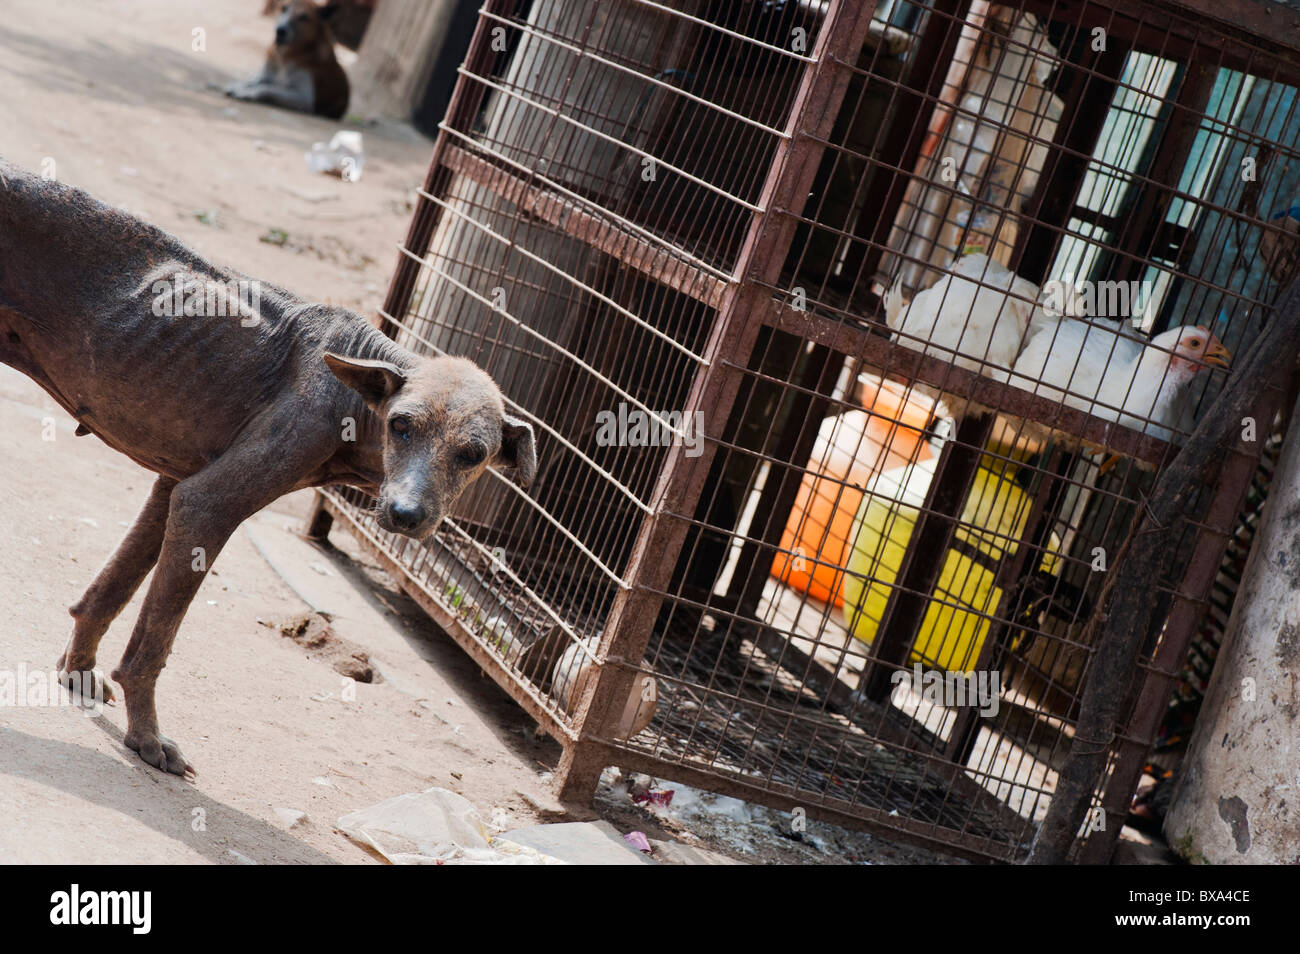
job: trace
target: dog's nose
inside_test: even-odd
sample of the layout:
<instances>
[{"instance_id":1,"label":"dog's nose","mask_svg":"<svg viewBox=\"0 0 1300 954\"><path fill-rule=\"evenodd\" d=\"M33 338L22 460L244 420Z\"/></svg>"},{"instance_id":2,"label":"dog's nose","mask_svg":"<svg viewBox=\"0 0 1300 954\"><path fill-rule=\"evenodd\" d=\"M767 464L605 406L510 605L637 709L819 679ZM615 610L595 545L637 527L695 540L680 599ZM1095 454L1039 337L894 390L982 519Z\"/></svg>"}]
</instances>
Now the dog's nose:
<instances>
[{"instance_id":1,"label":"dog's nose","mask_svg":"<svg viewBox=\"0 0 1300 954\"><path fill-rule=\"evenodd\" d=\"M395 501L389 504L388 513L394 527L400 531L410 530L418 526L424 521L426 513L423 506L417 502L407 502Z\"/></svg>"},{"instance_id":2,"label":"dog's nose","mask_svg":"<svg viewBox=\"0 0 1300 954\"><path fill-rule=\"evenodd\" d=\"M275 33L275 39L277 43L283 43L286 36L286 32L284 27L277 27Z\"/></svg>"}]
</instances>

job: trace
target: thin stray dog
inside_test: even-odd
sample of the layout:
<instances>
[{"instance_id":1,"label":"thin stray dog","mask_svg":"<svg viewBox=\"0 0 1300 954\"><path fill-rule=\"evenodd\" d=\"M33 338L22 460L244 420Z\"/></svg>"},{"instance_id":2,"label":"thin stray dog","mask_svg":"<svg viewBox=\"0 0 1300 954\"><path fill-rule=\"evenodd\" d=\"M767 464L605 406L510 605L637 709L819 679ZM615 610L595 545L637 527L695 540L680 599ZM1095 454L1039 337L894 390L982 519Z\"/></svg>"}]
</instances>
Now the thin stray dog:
<instances>
[{"instance_id":1,"label":"thin stray dog","mask_svg":"<svg viewBox=\"0 0 1300 954\"><path fill-rule=\"evenodd\" d=\"M330 2L319 6L312 0L292 0L283 6L277 22L274 41L268 51L262 70L250 79L230 86L224 92L237 99L265 103L336 119L345 115L350 95L350 87L346 74L336 58L329 20L337 13L338 7Z\"/></svg>"},{"instance_id":2,"label":"thin stray dog","mask_svg":"<svg viewBox=\"0 0 1300 954\"><path fill-rule=\"evenodd\" d=\"M128 724L124 742L150 765L178 775L193 771L176 744L159 732L154 689L187 608L222 546L242 521L289 491L332 483L349 484L377 497L377 519L385 529L419 539L431 534L460 492L490 465L527 487L537 470L531 425L507 415L492 378L464 358L417 356L395 343L354 312L301 300L286 291L206 262L171 236L75 189L43 179L0 160L0 360L30 376L78 421L78 434L90 433L158 475L144 507L123 542L70 612L76 623L59 663L60 679L87 699L113 698L95 666L99 640L153 567L157 567L125 652L112 677L124 690Z\"/></svg>"}]
</instances>

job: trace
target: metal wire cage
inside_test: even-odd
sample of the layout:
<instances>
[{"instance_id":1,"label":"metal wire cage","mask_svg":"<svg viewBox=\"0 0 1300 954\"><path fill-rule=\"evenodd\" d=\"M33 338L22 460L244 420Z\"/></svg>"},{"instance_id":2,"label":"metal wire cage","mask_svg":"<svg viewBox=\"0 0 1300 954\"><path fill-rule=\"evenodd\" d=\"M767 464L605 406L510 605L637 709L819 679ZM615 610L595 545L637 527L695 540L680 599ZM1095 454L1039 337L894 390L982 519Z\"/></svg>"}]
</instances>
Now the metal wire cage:
<instances>
[{"instance_id":1,"label":"metal wire cage","mask_svg":"<svg viewBox=\"0 0 1300 954\"><path fill-rule=\"evenodd\" d=\"M1094 620L1154 478L1223 387L1225 353L1253 341L1296 261L1294 197L1300 190L1300 53L1250 30L1253 2L1222 0L1217 20L1190 16L1186 3L716 0L488 0L482 11L382 313L385 331L416 352L466 354L496 377L511 409L536 427L541 471L526 494L494 474L479 482L424 546L381 531L359 492L331 489L320 500L566 749L558 777L565 795L590 797L603 766L618 765L996 860L1023 860L1064 766L1081 745L1105 745L1109 762L1075 858L1107 859L1274 416L1278 390L1260 386L1257 435L1247 434L1163 543L1187 555L1181 575L1148 582L1160 615L1124 695L1124 723L1109 740L1077 740L1075 729L1096 648Z\"/></svg>"}]
</instances>

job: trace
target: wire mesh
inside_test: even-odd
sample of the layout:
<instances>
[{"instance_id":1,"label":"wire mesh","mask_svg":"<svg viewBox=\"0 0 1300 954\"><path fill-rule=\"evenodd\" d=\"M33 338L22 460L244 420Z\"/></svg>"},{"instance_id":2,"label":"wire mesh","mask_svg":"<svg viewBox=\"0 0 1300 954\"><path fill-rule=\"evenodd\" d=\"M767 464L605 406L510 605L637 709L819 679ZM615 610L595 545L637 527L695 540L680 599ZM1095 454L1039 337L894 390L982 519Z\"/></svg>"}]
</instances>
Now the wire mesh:
<instances>
[{"instance_id":1,"label":"wire mesh","mask_svg":"<svg viewBox=\"0 0 1300 954\"><path fill-rule=\"evenodd\" d=\"M428 546L380 531L356 491L330 491L328 503L552 734L599 764L618 764L870 825L993 859L1023 858L1068 754L1093 651L1086 629L1154 477L1222 388L1229 353L1252 341L1294 266L1300 150L1296 53L1155 3L836 2L491 0L484 6L383 315L386 329L411 350L468 355L495 376L512 411L538 429L540 476L527 494L494 475L468 492ZM1210 587L1197 594L1178 579L1150 581L1167 623L1151 633L1128 708L1163 704ZM1232 467L1200 489L1228 519L1174 525L1164 542L1215 568L1254 464ZM1122 816L1149 740L1120 733L1097 803ZM1261 389L1259 434L1233 451L1249 462L1272 432L1268 389Z\"/></svg>"}]
</instances>

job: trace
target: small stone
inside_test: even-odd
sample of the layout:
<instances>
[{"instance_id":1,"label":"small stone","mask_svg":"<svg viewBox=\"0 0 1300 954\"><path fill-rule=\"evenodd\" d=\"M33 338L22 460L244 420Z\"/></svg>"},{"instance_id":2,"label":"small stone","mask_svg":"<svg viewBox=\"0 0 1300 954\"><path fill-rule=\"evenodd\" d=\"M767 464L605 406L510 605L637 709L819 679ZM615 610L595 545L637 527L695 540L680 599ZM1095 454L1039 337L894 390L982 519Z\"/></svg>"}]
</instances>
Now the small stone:
<instances>
[{"instance_id":1,"label":"small stone","mask_svg":"<svg viewBox=\"0 0 1300 954\"><path fill-rule=\"evenodd\" d=\"M335 661L333 668L340 674L357 682L368 684L374 682L374 672L366 653L355 653L350 657Z\"/></svg>"}]
</instances>

